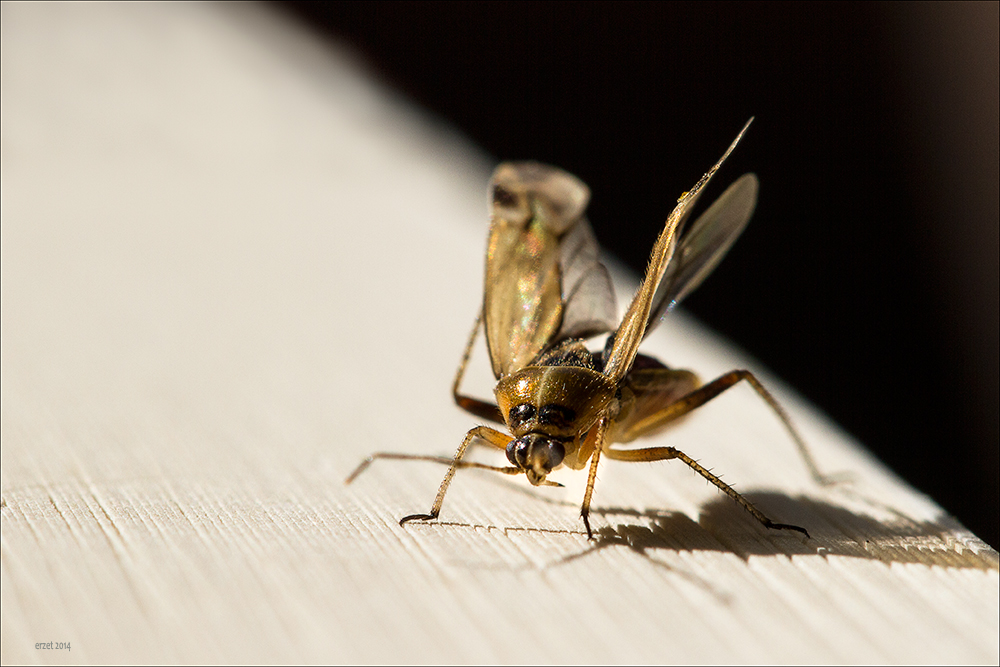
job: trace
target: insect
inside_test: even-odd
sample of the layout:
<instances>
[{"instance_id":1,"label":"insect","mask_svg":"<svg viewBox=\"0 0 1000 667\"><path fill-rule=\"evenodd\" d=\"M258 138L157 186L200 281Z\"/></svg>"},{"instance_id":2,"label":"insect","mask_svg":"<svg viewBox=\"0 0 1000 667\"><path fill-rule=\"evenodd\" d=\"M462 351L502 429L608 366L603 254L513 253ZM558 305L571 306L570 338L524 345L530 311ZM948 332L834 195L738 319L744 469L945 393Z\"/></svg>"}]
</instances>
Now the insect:
<instances>
[{"instance_id":1,"label":"insect","mask_svg":"<svg viewBox=\"0 0 1000 667\"><path fill-rule=\"evenodd\" d=\"M637 353L641 342L662 318L698 286L717 265L746 226L756 205L758 182L753 173L740 177L689 228L685 223L699 195L745 134L751 118L718 162L677 202L653 248L645 277L619 323L609 273L598 260L598 245L584 214L590 195L588 187L566 171L533 162L503 163L495 171L490 182L491 222L485 271L484 299L453 383L453 398L460 407L480 418L506 426L510 433L482 424L469 430L453 458L380 452L368 456L346 480L349 484L376 459L432 460L449 466L429 513L404 516L399 522L437 519L451 481L459 468L480 468L510 475L524 474L533 486L562 486L547 478L555 468L590 469L580 513L590 539L593 535L588 516L600 458L637 462L678 459L725 493L768 528L809 533L802 527L772 521L737 491L685 453L673 447L617 448L611 446L651 435L740 382L746 381L779 417L815 473L803 441L783 409L750 371L735 369L702 386L691 371L669 368L654 358ZM485 331L491 366L497 381L494 404L460 393L461 382L480 327ZM475 440L505 451L510 466L493 466L464 460L467 449ZM585 339L609 333L602 351L592 352L586 348Z\"/></svg>"}]
</instances>

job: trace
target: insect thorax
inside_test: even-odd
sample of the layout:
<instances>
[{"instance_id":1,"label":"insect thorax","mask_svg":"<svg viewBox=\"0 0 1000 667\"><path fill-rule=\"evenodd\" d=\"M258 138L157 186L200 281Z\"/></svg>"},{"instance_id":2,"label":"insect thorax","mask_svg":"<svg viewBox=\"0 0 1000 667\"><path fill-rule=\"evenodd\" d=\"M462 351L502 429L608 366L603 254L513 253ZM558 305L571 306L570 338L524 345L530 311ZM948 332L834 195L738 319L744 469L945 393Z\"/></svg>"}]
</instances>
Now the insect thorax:
<instances>
[{"instance_id":1,"label":"insect thorax","mask_svg":"<svg viewBox=\"0 0 1000 667\"><path fill-rule=\"evenodd\" d=\"M532 433L540 433L562 439L572 439L586 433L606 411L615 398L616 388L607 377L593 369L574 365L555 365L551 366L529 366L501 379L495 389L497 402L511 432L516 436Z\"/></svg>"}]
</instances>

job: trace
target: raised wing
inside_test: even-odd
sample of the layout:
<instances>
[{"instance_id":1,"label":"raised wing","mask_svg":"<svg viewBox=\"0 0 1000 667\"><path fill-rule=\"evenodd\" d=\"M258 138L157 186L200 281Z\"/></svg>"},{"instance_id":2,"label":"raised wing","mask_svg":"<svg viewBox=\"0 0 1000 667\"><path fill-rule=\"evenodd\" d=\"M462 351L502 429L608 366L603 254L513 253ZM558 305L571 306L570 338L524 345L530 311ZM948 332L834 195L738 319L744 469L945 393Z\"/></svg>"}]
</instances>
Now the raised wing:
<instances>
[{"instance_id":1,"label":"raised wing","mask_svg":"<svg viewBox=\"0 0 1000 667\"><path fill-rule=\"evenodd\" d=\"M755 208L759 186L758 180L754 174L748 173L738 179L683 233L654 297L644 337L657 325L664 315L670 311L701 284L719 263L745 228Z\"/></svg>"},{"instance_id":2,"label":"raised wing","mask_svg":"<svg viewBox=\"0 0 1000 667\"><path fill-rule=\"evenodd\" d=\"M699 180L691 190L683 194L668 218L664 227L653 248L646 274L617 330L605 350L604 374L617 383L628 373L645 333L652 310L653 300L673 254L678 230L682 229L685 222L703 189L735 148L750 125L751 118L717 163Z\"/></svg>"},{"instance_id":3,"label":"raised wing","mask_svg":"<svg viewBox=\"0 0 1000 667\"><path fill-rule=\"evenodd\" d=\"M562 263L567 260L571 270L567 284L573 289L586 291L593 282L586 232L578 232L589 197L588 187L568 172L534 162L502 163L493 174L490 189L492 217L487 256L483 313L493 374L499 378L526 366L556 338L564 321ZM574 241L577 252L563 249L563 238ZM583 323L589 315L577 315L575 305L569 318Z\"/></svg>"}]
</instances>

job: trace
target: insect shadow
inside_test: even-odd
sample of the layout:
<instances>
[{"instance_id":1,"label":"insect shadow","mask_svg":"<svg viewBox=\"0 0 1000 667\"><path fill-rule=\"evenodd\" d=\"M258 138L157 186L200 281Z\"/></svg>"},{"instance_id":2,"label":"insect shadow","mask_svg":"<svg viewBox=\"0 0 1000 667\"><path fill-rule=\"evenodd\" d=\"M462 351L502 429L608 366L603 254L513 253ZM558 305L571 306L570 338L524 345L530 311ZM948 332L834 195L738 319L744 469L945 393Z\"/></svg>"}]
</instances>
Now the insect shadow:
<instances>
[{"instance_id":1,"label":"insect shadow","mask_svg":"<svg viewBox=\"0 0 1000 667\"><path fill-rule=\"evenodd\" d=\"M883 519L824 500L802 495L793 496L768 490L749 490L743 494L756 505L810 525L810 539L786 533L775 533L745 519L745 511L721 494L701 506L697 522L684 513L662 509L639 510L629 507L594 505L591 511L605 520L582 549L542 565L543 569L571 563L605 549L624 548L711 590L709 583L681 571L659 558L668 552L707 552L732 553L747 561L752 557L783 556L849 557L893 563L918 563L964 569L1000 570L1000 555L985 545L969 545L965 528L946 513L927 521L919 521L854 491L840 489L860 503L889 518ZM509 479L483 475L481 479L531 497L534 501L570 508L576 508L575 502L546 497ZM545 533L578 534L583 532L534 526L487 526L505 533ZM452 528L473 528L477 527L459 522L441 522Z\"/></svg>"},{"instance_id":2,"label":"insect shadow","mask_svg":"<svg viewBox=\"0 0 1000 667\"><path fill-rule=\"evenodd\" d=\"M955 536L968 532L953 518L943 513L931 521L917 521L896 511L891 519L881 519L812 497L787 495L768 491L751 491L744 494L754 505L785 514L810 525L810 539L796 539L770 533L745 522L742 509L721 496L703 504L698 522L679 512L615 507L594 507L592 511L610 521L617 516L631 517L633 521L601 528L589 548L563 559L574 560L600 549L623 546L652 560L656 551L710 551L734 553L745 561L753 557L780 556L839 556L877 560L887 563L920 563L951 568L1000 570L1000 556L989 548L970 548Z\"/></svg>"}]
</instances>

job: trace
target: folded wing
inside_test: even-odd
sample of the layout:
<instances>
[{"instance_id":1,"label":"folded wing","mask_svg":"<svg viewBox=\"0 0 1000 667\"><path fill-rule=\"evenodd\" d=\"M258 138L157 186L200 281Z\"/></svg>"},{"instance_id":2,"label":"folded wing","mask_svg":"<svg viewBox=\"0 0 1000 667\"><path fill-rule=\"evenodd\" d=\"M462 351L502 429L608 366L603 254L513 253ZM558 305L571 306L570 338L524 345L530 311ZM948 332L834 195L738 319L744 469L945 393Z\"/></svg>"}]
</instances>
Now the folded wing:
<instances>
[{"instance_id":1,"label":"folded wing","mask_svg":"<svg viewBox=\"0 0 1000 667\"><path fill-rule=\"evenodd\" d=\"M493 373L499 378L530 364L544 349L560 339L609 330L614 326L614 304L607 272L597 260L597 244L583 215L589 199L589 189L579 179L559 169L533 162L502 163L494 173L490 188L492 219L486 266L483 314Z\"/></svg>"}]
</instances>

